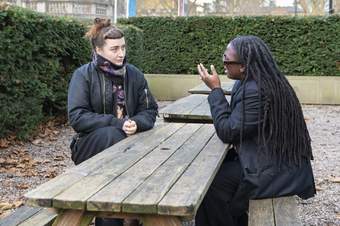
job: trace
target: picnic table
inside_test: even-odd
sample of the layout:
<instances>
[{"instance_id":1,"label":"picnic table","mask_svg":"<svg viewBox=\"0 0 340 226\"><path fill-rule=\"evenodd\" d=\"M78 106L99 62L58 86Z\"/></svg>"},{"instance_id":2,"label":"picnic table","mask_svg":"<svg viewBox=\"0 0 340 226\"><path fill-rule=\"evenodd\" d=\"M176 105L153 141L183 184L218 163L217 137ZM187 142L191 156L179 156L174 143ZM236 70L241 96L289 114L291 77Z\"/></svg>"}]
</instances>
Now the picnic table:
<instances>
[{"instance_id":1,"label":"picnic table","mask_svg":"<svg viewBox=\"0 0 340 226\"><path fill-rule=\"evenodd\" d=\"M53 225L88 225L95 216L123 218L136 218L142 220L144 226L164 226L168 225L179 226L183 218L189 220L193 218L203 198L222 162L227 152L226 145L219 140L212 125L199 123L158 123L154 129L131 136L78 165L69 169L64 173L32 190L25 195L27 205L53 208L58 210L58 217Z\"/></svg>"},{"instance_id":2,"label":"picnic table","mask_svg":"<svg viewBox=\"0 0 340 226\"><path fill-rule=\"evenodd\" d=\"M191 94L210 94L211 90L209 87L208 87L203 83L201 83L201 84L193 88L188 91ZM234 85L234 82L221 82L221 88L222 88L225 95L231 95L231 92Z\"/></svg>"}]
</instances>

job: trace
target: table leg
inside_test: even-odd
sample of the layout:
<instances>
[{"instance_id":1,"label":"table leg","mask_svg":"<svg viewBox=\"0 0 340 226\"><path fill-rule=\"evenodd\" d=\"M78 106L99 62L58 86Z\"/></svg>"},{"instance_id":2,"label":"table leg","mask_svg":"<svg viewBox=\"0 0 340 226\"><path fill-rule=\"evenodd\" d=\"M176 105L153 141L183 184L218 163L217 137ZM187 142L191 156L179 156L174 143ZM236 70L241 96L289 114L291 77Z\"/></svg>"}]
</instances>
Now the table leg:
<instances>
[{"instance_id":1,"label":"table leg","mask_svg":"<svg viewBox=\"0 0 340 226\"><path fill-rule=\"evenodd\" d=\"M182 225L180 220L178 217L168 216L146 216L142 218L143 226L180 226Z\"/></svg>"},{"instance_id":2,"label":"table leg","mask_svg":"<svg viewBox=\"0 0 340 226\"><path fill-rule=\"evenodd\" d=\"M90 215L87 215L84 211L80 210L67 210L59 213L57 218L53 224L53 226L87 226L91 223L94 216Z\"/></svg>"}]
</instances>

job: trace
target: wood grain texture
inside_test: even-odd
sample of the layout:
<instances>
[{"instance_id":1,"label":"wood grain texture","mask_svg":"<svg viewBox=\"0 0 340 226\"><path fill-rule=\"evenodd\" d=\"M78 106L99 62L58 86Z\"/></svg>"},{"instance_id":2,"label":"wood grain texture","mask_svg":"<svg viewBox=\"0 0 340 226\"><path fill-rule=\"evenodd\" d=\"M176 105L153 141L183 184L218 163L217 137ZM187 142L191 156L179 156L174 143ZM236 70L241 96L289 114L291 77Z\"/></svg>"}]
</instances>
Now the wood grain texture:
<instances>
[{"instance_id":1,"label":"wood grain texture","mask_svg":"<svg viewBox=\"0 0 340 226\"><path fill-rule=\"evenodd\" d=\"M121 211L121 204L125 198L147 179L151 174L167 160L171 157L172 154L186 142L194 132L198 130L203 125L197 124L187 124L162 143L155 149L147 155L136 164L98 192L87 201L87 210L94 211L114 211L116 212Z\"/></svg>"},{"instance_id":2,"label":"wood grain texture","mask_svg":"<svg viewBox=\"0 0 340 226\"><path fill-rule=\"evenodd\" d=\"M57 216L57 212L55 209L49 208L42 208L40 211L28 219L18 225L19 226L48 226L52 224L56 218Z\"/></svg>"},{"instance_id":3,"label":"wood grain texture","mask_svg":"<svg viewBox=\"0 0 340 226\"><path fill-rule=\"evenodd\" d=\"M158 205L158 213L162 215L166 215L189 216L194 217L199 206L203 198L215 176L227 153L227 145L222 143L215 133L213 137L175 184Z\"/></svg>"},{"instance_id":4,"label":"wood grain texture","mask_svg":"<svg viewBox=\"0 0 340 226\"><path fill-rule=\"evenodd\" d=\"M297 214L298 212L297 204L297 200L292 196L288 197L282 197L273 199L273 205L274 209L275 219L276 226L300 226L302 225L299 219Z\"/></svg>"},{"instance_id":5,"label":"wood grain texture","mask_svg":"<svg viewBox=\"0 0 340 226\"><path fill-rule=\"evenodd\" d=\"M85 209L87 199L88 199L108 184L118 176L123 173L135 164L180 128L184 125L182 124L170 124L170 125L156 129L152 132L157 132L157 136L149 136L138 140L122 151L121 149L114 146L110 148L114 154L113 158L109 155L106 157L112 161L106 162L88 175L84 177L76 183L69 187L53 198L53 207L59 208L78 209ZM101 153L97 154L101 156Z\"/></svg>"},{"instance_id":6,"label":"wood grain texture","mask_svg":"<svg viewBox=\"0 0 340 226\"><path fill-rule=\"evenodd\" d=\"M211 90L209 87L208 87L203 83L189 90L188 92L192 94L210 94ZM234 82L222 82L221 84L221 88L222 88L225 95L230 95L234 84Z\"/></svg>"},{"instance_id":7,"label":"wood grain texture","mask_svg":"<svg viewBox=\"0 0 340 226\"><path fill-rule=\"evenodd\" d=\"M155 136L153 135L156 134L157 130L151 130L146 132L137 134L139 135L129 137L114 145L116 149L112 150L112 147L105 150L99 154L94 156L93 157L77 166L73 167L69 169L64 173L41 185L25 194L26 202L27 205L33 206L52 207L52 202L53 198L79 181L83 178L87 176L92 172L101 167L106 163L115 158L115 156L120 154L131 147L135 143L139 140L143 140L147 137ZM156 128L161 129L168 126L168 125L163 124Z\"/></svg>"},{"instance_id":8,"label":"wood grain texture","mask_svg":"<svg viewBox=\"0 0 340 226\"><path fill-rule=\"evenodd\" d=\"M263 199L261 200L250 200L249 205L249 218L248 222L249 222L248 226L275 226L273 207L273 203L272 199Z\"/></svg>"},{"instance_id":9,"label":"wood grain texture","mask_svg":"<svg viewBox=\"0 0 340 226\"><path fill-rule=\"evenodd\" d=\"M182 226L181 222L177 217L173 217L155 216L149 216L142 218L143 226Z\"/></svg>"},{"instance_id":10,"label":"wood grain texture","mask_svg":"<svg viewBox=\"0 0 340 226\"><path fill-rule=\"evenodd\" d=\"M42 209L38 207L33 207L23 206L21 207L20 207L13 213L5 218L0 220L0 226L15 226L17 225L36 214L37 213Z\"/></svg>"},{"instance_id":11,"label":"wood grain texture","mask_svg":"<svg viewBox=\"0 0 340 226\"><path fill-rule=\"evenodd\" d=\"M193 94L189 96L182 98L169 105L165 108L160 111L165 121L170 122L195 123L212 123L212 119L210 111L210 107L206 95ZM229 103L232 96L225 96ZM185 105L185 110L180 110L183 106L181 105Z\"/></svg>"},{"instance_id":12,"label":"wood grain texture","mask_svg":"<svg viewBox=\"0 0 340 226\"><path fill-rule=\"evenodd\" d=\"M123 212L134 213L140 213L157 214L157 206L160 201L182 174L204 147L211 138L214 133L214 127L211 125L203 125L200 129L193 134L184 144L181 148L180 148L139 187L125 200L123 202Z\"/></svg>"},{"instance_id":13,"label":"wood grain texture","mask_svg":"<svg viewBox=\"0 0 340 226\"><path fill-rule=\"evenodd\" d=\"M76 210L65 210L59 214L57 218L53 224L53 226L87 226L92 222L93 216L85 213L84 211Z\"/></svg>"}]
</instances>

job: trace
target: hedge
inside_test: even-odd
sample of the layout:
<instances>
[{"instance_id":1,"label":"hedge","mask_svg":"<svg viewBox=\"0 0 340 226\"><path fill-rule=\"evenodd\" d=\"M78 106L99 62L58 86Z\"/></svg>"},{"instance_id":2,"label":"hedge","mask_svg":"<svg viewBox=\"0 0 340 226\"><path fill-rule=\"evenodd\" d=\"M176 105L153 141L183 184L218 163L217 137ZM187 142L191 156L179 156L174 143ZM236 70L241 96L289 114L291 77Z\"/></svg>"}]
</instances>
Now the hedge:
<instances>
[{"instance_id":1,"label":"hedge","mask_svg":"<svg viewBox=\"0 0 340 226\"><path fill-rule=\"evenodd\" d=\"M186 74L196 73L196 64L199 62L216 65L220 73L222 72L222 55L228 42L238 35L256 35L262 38L270 47L282 71L288 75L306 75L329 76L340 75L340 71L336 69L336 61L340 61L340 15L327 17L230 17L180 17L174 18L140 17L121 19L120 23L137 26L144 31L144 53L141 67L145 73Z\"/></svg>"},{"instance_id":2,"label":"hedge","mask_svg":"<svg viewBox=\"0 0 340 226\"><path fill-rule=\"evenodd\" d=\"M10 7L6 9L0 9L0 138L15 132L18 138L26 138L33 129L47 117L66 113L66 108L68 83L73 72L76 68L90 60L91 52L91 48L89 42L84 37L86 30L86 25L80 22L70 18L53 17L16 7ZM142 33L137 29L130 26L122 28L129 37L127 40L128 46L128 53L134 57L130 57L137 62L136 57L140 55L142 51Z\"/></svg>"}]
</instances>

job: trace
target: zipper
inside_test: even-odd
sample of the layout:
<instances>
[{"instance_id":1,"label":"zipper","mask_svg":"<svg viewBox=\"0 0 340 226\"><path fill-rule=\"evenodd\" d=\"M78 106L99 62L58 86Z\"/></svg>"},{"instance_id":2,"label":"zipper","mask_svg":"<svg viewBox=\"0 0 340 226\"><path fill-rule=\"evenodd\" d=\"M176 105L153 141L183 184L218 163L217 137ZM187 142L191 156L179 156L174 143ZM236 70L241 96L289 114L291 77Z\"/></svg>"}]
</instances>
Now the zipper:
<instances>
[{"instance_id":1,"label":"zipper","mask_svg":"<svg viewBox=\"0 0 340 226\"><path fill-rule=\"evenodd\" d=\"M145 89L144 90L146 97L146 103L147 107L145 108L149 109L149 104L148 95L148 91L149 90Z\"/></svg>"},{"instance_id":2,"label":"zipper","mask_svg":"<svg viewBox=\"0 0 340 226\"><path fill-rule=\"evenodd\" d=\"M102 91L103 105L103 109L105 115L106 113L106 108L105 104L106 106L105 97L105 90L106 92L105 83L105 78L101 72L100 74L102 78L102 88L103 86Z\"/></svg>"},{"instance_id":3,"label":"zipper","mask_svg":"<svg viewBox=\"0 0 340 226\"><path fill-rule=\"evenodd\" d=\"M126 72L124 80L124 88L123 86L124 92L125 104L125 108L127 116L127 118L130 118L128 110L128 97L126 92L127 88L127 79L128 75L127 77L127 72Z\"/></svg>"}]
</instances>

